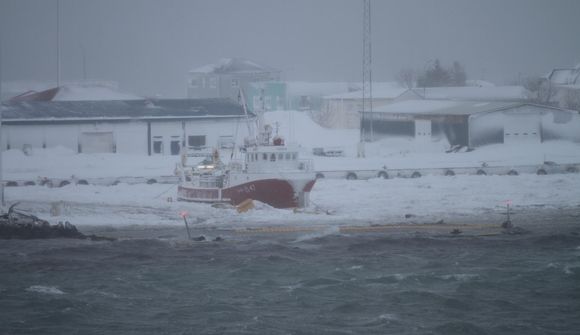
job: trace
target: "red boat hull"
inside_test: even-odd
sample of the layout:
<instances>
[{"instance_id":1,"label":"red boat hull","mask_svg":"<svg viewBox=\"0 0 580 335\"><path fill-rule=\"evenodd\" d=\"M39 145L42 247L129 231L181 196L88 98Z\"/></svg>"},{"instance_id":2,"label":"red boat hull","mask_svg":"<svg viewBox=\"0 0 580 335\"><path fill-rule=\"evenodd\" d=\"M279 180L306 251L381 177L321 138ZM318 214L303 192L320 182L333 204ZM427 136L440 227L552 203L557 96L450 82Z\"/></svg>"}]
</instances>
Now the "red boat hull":
<instances>
[{"instance_id":1,"label":"red boat hull","mask_svg":"<svg viewBox=\"0 0 580 335\"><path fill-rule=\"evenodd\" d=\"M210 202L229 202L233 205L237 205L247 199L253 199L270 205L276 208L292 208L299 207L300 203L300 198L296 195L302 192L310 192L316 180L310 180L295 190L293 185L289 181L278 179L262 179L222 189L206 189L184 186L179 186L178 191L180 200Z\"/></svg>"}]
</instances>

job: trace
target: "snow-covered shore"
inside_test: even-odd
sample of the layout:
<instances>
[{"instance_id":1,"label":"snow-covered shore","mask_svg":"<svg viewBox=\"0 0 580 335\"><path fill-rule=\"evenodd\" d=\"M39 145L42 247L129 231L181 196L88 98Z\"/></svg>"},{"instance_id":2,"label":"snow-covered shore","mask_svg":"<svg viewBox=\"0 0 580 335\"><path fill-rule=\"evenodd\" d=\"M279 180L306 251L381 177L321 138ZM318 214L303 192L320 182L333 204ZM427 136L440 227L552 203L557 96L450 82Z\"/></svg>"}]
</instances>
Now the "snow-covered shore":
<instances>
[{"instance_id":1,"label":"snow-covered shore","mask_svg":"<svg viewBox=\"0 0 580 335\"><path fill-rule=\"evenodd\" d=\"M20 202L19 208L30 210L54 222L67 220L79 226L88 225L181 225L180 211L188 211L192 221L205 226L226 228L283 225L310 225L314 224L335 225L359 225L400 223L406 214L413 214L416 220L424 222L461 216L481 216L492 215L500 219L508 200L516 211L524 212L528 209L549 208L580 208L580 173L542 176L531 175L509 176L475 176L425 177L417 179L376 179L352 181L342 180L319 180L311 195L313 207L304 212L276 209L260 204L252 211L240 214L233 208L215 208L207 204L174 202L176 189L175 185L159 184L152 185L142 184L132 185L122 184L114 186L70 185L60 188L50 188L39 186L15 187L5 189L9 203ZM59 216L50 216L54 206L58 206Z\"/></svg>"},{"instance_id":2,"label":"snow-covered shore","mask_svg":"<svg viewBox=\"0 0 580 335\"><path fill-rule=\"evenodd\" d=\"M174 202L177 186L168 184L99 186L95 185L70 185L60 188L33 186L5 188L8 205L20 201L19 208L29 210L54 222L67 220L77 225L182 225L178 212L189 211L193 221L206 226L219 227L245 227L271 225L301 225L322 224L326 225L396 223L406 214L412 214L418 220L428 220L458 216L498 215L505 210L506 201L511 201L515 208L522 211L533 208L580 208L580 174L565 174L541 176L523 174L519 176L426 176L416 179L320 180L316 184L311 194L312 208L301 213L271 208L259 203L257 209L243 214L238 214L235 209L220 209L204 204ZM302 149L302 157L311 158L318 170L342 168L376 169L386 166L390 168L480 165L483 161L490 165L513 164L542 164L545 160L559 163L580 162L580 144L551 142L534 145L511 147L498 145L479 148L472 152L444 154L445 143L437 142L426 145L403 139L383 140L366 145L367 159L356 159L356 144L359 130L332 130L322 128L310 120L307 114L299 112L274 112L266 114L267 122L280 125L279 132L290 142L297 142ZM132 177L165 176L173 174L178 157L108 154L78 154L63 148L35 149L30 156L16 150L5 152L3 158L4 180L35 180L42 177L56 178ZM312 147L339 146L344 148L345 157L321 157L312 155ZM56 207L60 216L50 216Z\"/></svg>"}]
</instances>

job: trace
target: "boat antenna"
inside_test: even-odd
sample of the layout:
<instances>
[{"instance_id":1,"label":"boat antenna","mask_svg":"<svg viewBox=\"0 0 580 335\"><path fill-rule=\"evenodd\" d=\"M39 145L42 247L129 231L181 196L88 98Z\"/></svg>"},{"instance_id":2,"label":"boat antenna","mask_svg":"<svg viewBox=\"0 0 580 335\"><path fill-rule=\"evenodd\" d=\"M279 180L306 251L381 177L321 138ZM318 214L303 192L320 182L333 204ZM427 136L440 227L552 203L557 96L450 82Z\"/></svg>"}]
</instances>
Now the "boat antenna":
<instances>
[{"instance_id":1,"label":"boat antenna","mask_svg":"<svg viewBox=\"0 0 580 335\"><path fill-rule=\"evenodd\" d=\"M244 113L247 122L246 123L248 128L248 132L249 136L253 138L255 142L253 143L257 144L258 143L258 139L256 133L252 130L249 113L248 113L246 101L245 96L242 89L240 88L238 96L238 98L242 106Z\"/></svg>"}]
</instances>

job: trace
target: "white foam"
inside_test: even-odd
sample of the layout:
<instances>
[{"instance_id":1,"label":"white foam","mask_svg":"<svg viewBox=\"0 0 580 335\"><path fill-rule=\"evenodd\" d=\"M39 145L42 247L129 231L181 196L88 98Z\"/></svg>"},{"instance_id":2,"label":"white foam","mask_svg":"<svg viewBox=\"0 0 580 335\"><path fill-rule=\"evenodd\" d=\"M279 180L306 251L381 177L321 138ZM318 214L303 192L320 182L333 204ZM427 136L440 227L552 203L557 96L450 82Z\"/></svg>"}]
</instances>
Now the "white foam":
<instances>
[{"instance_id":1,"label":"white foam","mask_svg":"<svg viewBox=\"0 0 580 335\"><path fill-rule=\"evenodd\" d=\"M331 226L321 231L304 235L303 236L299 236L294 242L301 242L310 240L326 236L339 234L340 230L340 227L336 226Z\"/></svg>"},{"instance_id":2,"label":"white foam","mask_svg":"<svg viewBox=\"0 0 580 335\"><path fill-rule=\"evenodd\" d=\"M450 274L446 275L443 275L439 277L445 280L450 280L465 281L477 278L480 276L476 274Z\"/></svg>"},{"instance_id":3,"label":"white foam","mask_svg":"<svg viewBox=\"0 0 580 335\"><path fill-rule=\"evenodd\" d=\"M61 295L66 293L64 292L59 289L55 287L51 286L33 285L26 289L26 291L30 292L34 292L39 293L46 294Z\"/></svg>"}]
</instances>

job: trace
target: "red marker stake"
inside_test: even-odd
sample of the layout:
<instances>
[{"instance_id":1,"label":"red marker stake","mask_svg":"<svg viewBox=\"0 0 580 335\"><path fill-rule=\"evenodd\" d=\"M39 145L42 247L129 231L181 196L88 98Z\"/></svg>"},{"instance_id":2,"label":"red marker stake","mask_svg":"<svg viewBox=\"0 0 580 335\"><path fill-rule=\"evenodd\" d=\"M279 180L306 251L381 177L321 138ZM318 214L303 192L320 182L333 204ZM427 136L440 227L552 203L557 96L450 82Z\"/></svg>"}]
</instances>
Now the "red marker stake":
<instances>
[{"instance_id":1,"label":"red marker stake","mask_svg":"<svg viewBox=\"0 0 580 335\"><path fill-rule=\"evenodd\" d=\"M186 227L188 238L189 239L191 240L190 231L188 225L187 219L188 213L186 211L182 211L181 213L180 211L180 215L183 219Z\"/></svg>"}]
</instances>

